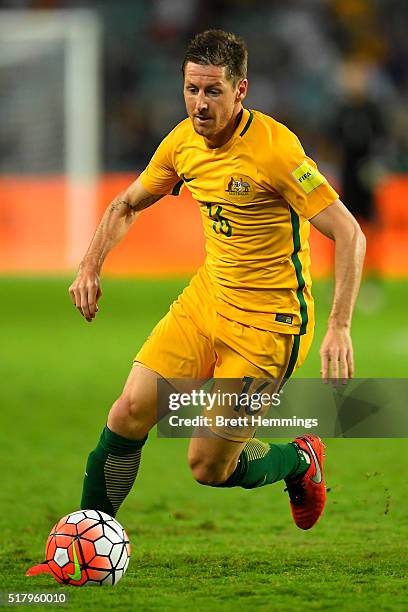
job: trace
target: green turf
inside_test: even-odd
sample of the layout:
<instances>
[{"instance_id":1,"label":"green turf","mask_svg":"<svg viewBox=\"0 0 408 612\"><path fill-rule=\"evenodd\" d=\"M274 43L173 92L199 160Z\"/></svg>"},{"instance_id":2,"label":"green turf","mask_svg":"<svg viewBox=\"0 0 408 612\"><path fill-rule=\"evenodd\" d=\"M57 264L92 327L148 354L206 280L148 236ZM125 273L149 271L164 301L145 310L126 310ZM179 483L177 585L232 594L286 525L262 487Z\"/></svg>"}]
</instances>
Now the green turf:
<instances>
[{"instance_id":1,"label":"green turf","mask_svg":"<svg viewBox=\"0 0 408 612\"><path fill-rule=\"evenodd\" d=\"M292 611L303 607L314 610L408 610L407 557L408 515L405 508L408 491L405 462L406 440L327 440L327 481L330 488L325 518L311 532L302 532L293 525L282 483L252 491L204 488L193 481L186 465L187 441L158 439L153 432L145 448L138 483L118 517L129 533L134 553L126 576L115 588L91 589L68 588L71 610L200 610L263 610ZM78 508L84 460L97 439L110 405L120 391L134 353L184 283L180 281L105 280L100 314L95 322L87 325L69 303L66 291L68 281L49 279L0 279L1 353L1 548L0 589L62 592L50 576L24 577L26 568L42 559L44 543L51 525L61 516ZM406 305L408 301L408 284L388 281L380 288L369 289L356 314L354 328L357 375L391 377L407 375L407 352ZM331 291L327 282L315 285L317 308L317 340L301 373L305 376L319 375L318 342L323 333Z\"/></svg>"}]
</instances>

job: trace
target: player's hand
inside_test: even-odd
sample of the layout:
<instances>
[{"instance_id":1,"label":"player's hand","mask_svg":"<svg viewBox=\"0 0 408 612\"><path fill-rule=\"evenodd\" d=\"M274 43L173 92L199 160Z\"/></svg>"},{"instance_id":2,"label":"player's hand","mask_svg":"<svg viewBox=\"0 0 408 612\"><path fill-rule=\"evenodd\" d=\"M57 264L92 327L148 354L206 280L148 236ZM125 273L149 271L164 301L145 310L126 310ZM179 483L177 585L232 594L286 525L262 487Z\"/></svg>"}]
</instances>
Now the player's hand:
<instances>
[{"instance_id":1,"label":"player's hand","mask_svg":"<svg viewBox=\"0 0 408 612\"><path fill-rule=\"evenodd\" d=\"M98 305L97 303L102 293L99 276L95 271L87 269L80 269L76 278L69 288L69 294L72 302L77 308L82 315L88 322L92 322L98 311Z\"/></svg>"},{"instance_id":2,"label":"player's hand","mask_svg":"<svg viewBox=\"0 0 408 612\"><path fill-rule=\"evenodd\" d=\"M336 385L340 378L344 384L354 375L354 366L353 349L349 327L340 327L330 326L327 332L320 349L321 365L321 375L324 382L328 383L330 379Z\"/></svg>"}]
</instances>

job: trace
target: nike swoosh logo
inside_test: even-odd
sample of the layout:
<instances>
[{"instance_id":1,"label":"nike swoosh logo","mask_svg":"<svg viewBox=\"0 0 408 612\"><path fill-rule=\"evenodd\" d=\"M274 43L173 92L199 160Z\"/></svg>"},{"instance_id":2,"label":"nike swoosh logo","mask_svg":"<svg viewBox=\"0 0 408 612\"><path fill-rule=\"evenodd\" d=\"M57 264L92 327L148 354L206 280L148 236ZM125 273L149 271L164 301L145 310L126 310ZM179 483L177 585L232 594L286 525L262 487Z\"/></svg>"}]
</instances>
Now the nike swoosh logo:
<instances>
[{"instance_id":1,"label":"nike swoosh logo","mask_svg":"<svg viewBox=\"0 0 408 612\"><path fill-rule=\"evenodd\" d=\"M182 180L187 183L192 181L196 179L197 177L188 178L183 175L181 175Z\"/></svg>"},{"instance_id":2,"label":"nike swoosh logo","mask_svg":"<svg viewBox=\"0 0 408 612\"><path fill-rule=\"evenodd\" d=\"M74 574L71 574L67 572L67 574L71 579L75 581L79 581L81 578L82 574L80 566L76 549L74 542L74 537L72 540L73 555L74 563Z\"/></svg>"},{"instance_id":3,"label":"nike swoosh logo","mask_svg":"<svg viewBox=\"0 0 408 612\"><path fill-rule=\"evenodd\" d=\"M316 473L315 475L310 477L310 478L313 482L317 484L321 483L322 479L322 474L320 469L320 465L317 457L315 453L313 448L307 440L304 440L316 465Z\"/></svg>"}]
</instances>

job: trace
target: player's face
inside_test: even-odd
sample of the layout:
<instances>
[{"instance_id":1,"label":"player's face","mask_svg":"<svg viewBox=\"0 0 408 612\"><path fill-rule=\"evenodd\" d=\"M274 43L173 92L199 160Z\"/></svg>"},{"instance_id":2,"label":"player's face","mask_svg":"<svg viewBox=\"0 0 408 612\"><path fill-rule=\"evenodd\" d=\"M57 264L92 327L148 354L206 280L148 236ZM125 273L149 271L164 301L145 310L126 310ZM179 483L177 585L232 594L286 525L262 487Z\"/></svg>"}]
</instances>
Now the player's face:
<instances>
[{"instance_id":1,"label":"player's face","mask_svg":"<svg viewBox=\"0 0 408 612\"><path fill-rule=\"evenodd\" d=\"M235 119L241 108L241 103L247 92L247 80L245 79L237 83L235 87L226 75L226 67L203 65L188 62L185 67L184 86L184 95L187 112L197 133L203 136L208 146L217 147L227 142L235 129Z\"/></svg>"}]
</instances>

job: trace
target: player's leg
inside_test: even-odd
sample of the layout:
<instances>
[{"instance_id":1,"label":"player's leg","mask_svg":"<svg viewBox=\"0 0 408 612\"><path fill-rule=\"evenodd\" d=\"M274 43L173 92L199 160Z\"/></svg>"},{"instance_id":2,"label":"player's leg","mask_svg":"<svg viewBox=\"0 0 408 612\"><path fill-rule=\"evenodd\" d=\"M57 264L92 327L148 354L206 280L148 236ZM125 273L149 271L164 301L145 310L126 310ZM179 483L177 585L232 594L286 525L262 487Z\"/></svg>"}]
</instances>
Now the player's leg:
<instances>
[{"instance_id":1,"label":"player's leg","mask_svg":"<svg viewBox=\"0 0 408 612\"><path fill-rule=\"evenodd\" d=\"M201 484L222 487L231 487L238 486L249 489L267 485L298 473L303 473L308 467L307 458L301 453L294 444L270 444L254 439L242 442L237 442L214 435L207 431L202 437L193 437L190 443L188 458L190 468L195 479Z\"/></svg>"},{"instance_id":2,"label":"player's leg","mask_svg":"<svg viewBox=\"0 0 408 612\"><path fill-rule=\"evenodd\" d=\"M244 406L217 406L213 410L213 425L210 429L201 428L191 440L189 450L189 464L195 478L201 483L215 486L254 488L303 473L307 470L309 457L295 444L272 444L253 439L256 427L249 424L231 426L214 424L218 415L226 421L231 417L248 418ZM284 377L289 375L304 359L311 342L311 335L302 337L253 329L219 317L215 347L218 358L214 373L215 385L213 391L217 397L232 395L239 396L243 390L243 379L254 378L254 384L247 391L250 395L262 388L262 392L270 396L278 390ZM261 379L268 379L265 384L260 387Z\"/></svg>"},{"instance_id":3,"label":"player's leg","mask_svg":"<svg viewBox=\"0 0 408 612\"><path fill-rule=\"evenodd\" d=\"M192 474L196 481L203 485L216 486L222 486L234 471L245 443L224 439L215 434L208 427L201 427L200 431L196 430L195 435L190 441L188 453L188 461Z\"/></svg>"},{"instance_id":4,"label":"player's leg","mask_svg":"<svg viewBox=\"0 0 408 612\"><path fill-rule=\"evenodd\" d=\"M113 404L108 416L107 426L117 434L130 439L141 439L145 438L152 427L156 424L157 420L156 401L157 403L157 380L161 378L159 374L153 370L140 363L135 361L129 375L121 395Z\"/></svg>"},{"instance_id":5,"label":"player's leg","mask_svg":"<svg viewBox=\"0 0 408 612\"><path fill-rule=\"evenodd\" d=\"M98 509L106 512L113 517L121 504L132 488L138 472L141 456L142 448L146 440L148 432L154 425L156 421L156 391L158 374L140 364L135 363L130 373L122 393L110 410L107 423L103 431L96 447L89 455L86 467L81 504L82 509Z\"/></svg>"},{"instance_id":6,"label":"player's leg","mask_svg":"<svg viewBox=\"0 0 408 612\"><path fill-rule=\"evenodd\" d=\"M138 353L122 394L112 406L107 422L97 446L88 458L81 507L103 510L114 516L132 487L139 467L141 452L149 431L157 421L157 379L185 378L196 379L208 377L213 369L215 358L210 341L187 312L190 304L194 302L196 281L194 278L190 285L170 308L170 312L159 322ZM194 309L210 321L210 316L203 307Z\"/></svg>"},{"instance_id":7,"label":"player's leg","mask_svg":"<svg viewBox=\"0 0 408 612\"><path fill-rule=\"evenodd\" d=\"M249 432L243 430L232 431L227 427L214 428L215 436L206 436L192 439L189 451L189 463L195 477L200 483L224 487L240 486L246 488L256 488L284 479L290 494L292 513L298 526L307 529L315 523L323 511L325 492L322 475L323 445L317 436L303 436L288 444L266 443L256 439L240 442L240 438ZM222 367L217 370L217 377L235 376L240 379L244 375L256 378L262 378L268 375L276 380L289 377L303 362L311 345L312 335L294 336L279 334L272 334L268 337L265 332L257 333L265 355L258 355L256 364L252 353L251 364L244 356L258 344L252 332L252 343L246 342L245 335L249 330L238 330L239 343L234 344L235 329L229 329L228 344L223 343L217 350L218 354L222 354ZM265 372L264 357L273 365ZM239 324L232 324L237 328Z\"/></svg>"}]
</instances>

